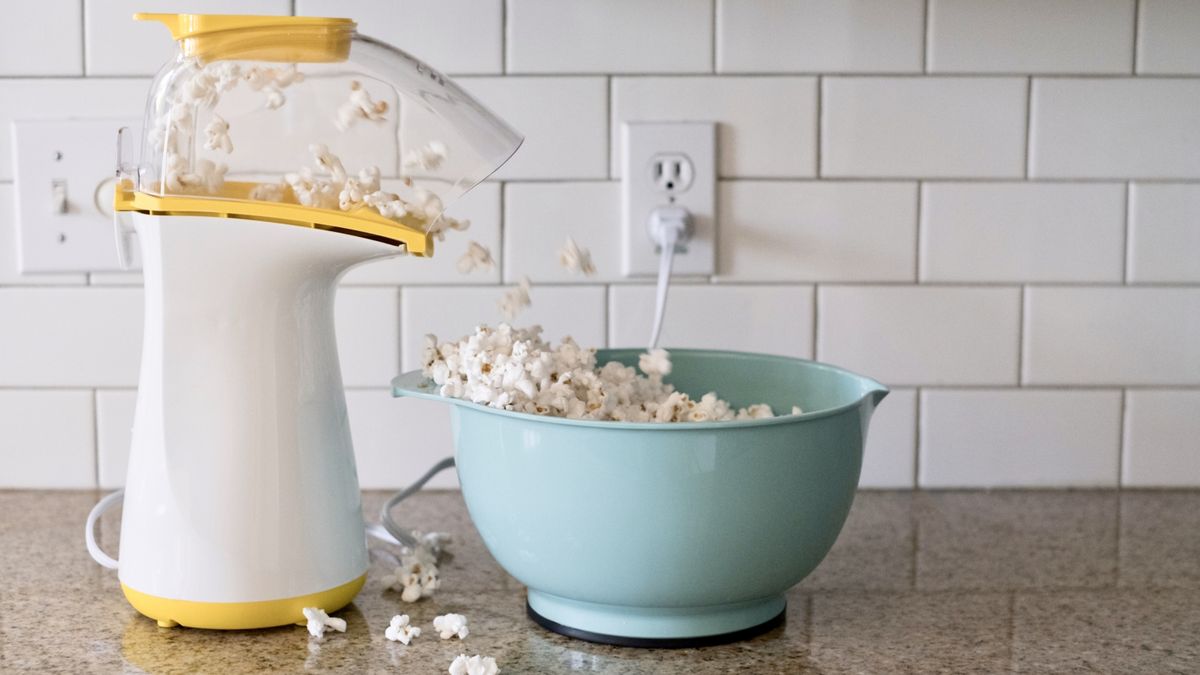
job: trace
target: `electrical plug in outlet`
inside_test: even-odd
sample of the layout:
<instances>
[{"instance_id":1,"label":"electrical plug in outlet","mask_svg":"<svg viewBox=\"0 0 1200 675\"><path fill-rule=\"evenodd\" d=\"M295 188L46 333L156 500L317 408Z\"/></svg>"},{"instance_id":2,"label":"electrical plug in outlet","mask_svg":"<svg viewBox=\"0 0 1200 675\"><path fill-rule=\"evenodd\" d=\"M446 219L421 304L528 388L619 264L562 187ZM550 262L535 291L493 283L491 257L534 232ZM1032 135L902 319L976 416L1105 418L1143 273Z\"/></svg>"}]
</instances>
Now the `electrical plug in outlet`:
<instances>
[{"instance_id":1,"label":"electrical plug in outlet","mask_svg":"<svg viewBox=\"0 0 1200 675\"><path fill-rule=\"evenodd\" d=\"M686 241L677 246L674 267L675 275L712 275L715 265L715 148L715 124L700 122L663 123L630 123L623 124L622 149L622 274L627 277L654 276L660 266L652 215L662 207L685 210L690 217L690 230Z\"/></svg>"}]
</instances>

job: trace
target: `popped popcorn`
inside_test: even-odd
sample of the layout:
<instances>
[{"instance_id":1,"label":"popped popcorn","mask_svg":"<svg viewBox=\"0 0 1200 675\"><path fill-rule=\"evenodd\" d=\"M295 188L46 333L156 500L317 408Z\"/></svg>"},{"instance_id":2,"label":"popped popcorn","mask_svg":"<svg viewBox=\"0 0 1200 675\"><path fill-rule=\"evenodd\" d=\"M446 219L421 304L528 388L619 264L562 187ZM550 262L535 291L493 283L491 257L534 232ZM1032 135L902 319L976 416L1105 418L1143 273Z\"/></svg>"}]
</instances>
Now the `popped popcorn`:
<instances>
[{"instance_id":1,"label":"popped popcorn","mask_svg":"<svg viewBox=\"0 0 1200 675\"><path fill-rule=\"evenodd\" d=\"M229 123L213 112L212 119L205 129L206 137L204 148L211 150L223 150L226 154L233 153L233 148L232 140L229 135Z\"/></svg>"},{"instance_id":2,"label":"popped popcorn","mask_svg":"<svg viewBox=\"0 0 1200 675\"><path fill-rule=\"evenodd\" d=\"M662 376L669 375L672 369L669 352L661 348L656 348L639 356L639 361L638 368L647 376L655 375Z\"/></svg>"},{"instance_id":3,"label":"popped popcorn","mask_svg":"<svg viewBox=\"0 0 1200 675\"><path fill-rule=\"evenodd\" d=\"M574 273L581 273L587 276L595 275L596 270L592 261L590 251L586 249L581 249L572 238L568 238L563 248L559 250L559 260L560 266Z\"/></svg>"},{"instance_id":4,"label":"popped popcorn","mask_svg":"<svg viewBox=\"0 0 1200 675\"><path fill-rule=\"evenodd\" d=\"M286 190L288 186L286 182L281 180L279 183L263 183L257 184L249 191L249 198L255 200L275 202L280 202L284 200Z\"/></svg>"},{"instance_id":5,"label":"popped popcorn","mask_svg":"<svg viewBox=\"0 0 1200 675\"><path fill-rule=\"evenodd\" d=\"M670 358L666 350L655 350L639 359L644 375L615 361L598 367L595 349L583 349L568 336L555 349L542 339L539 325L523 330L502 322L494 329L484 325L456 342L439 343L435 335L426 335L422 356L423 373L437 385L440 395L467 400L496 408L564 418L640 422L694 422L757 419L774 416L773 410L764 403L737 409L711 391L696 401L662 380L670 370ZM792 414L800 414L799 407L793 407Z\"/></svg>"},{"instance_id":6,"label":"popped popcorn","mask_svg":"<svg viewBox=\"0 0 1200 675\"><path fill-rule=\"evenodd\" d=\"M474 655L468 658L465 654L461 654L455 658L448 669L449 675L496 675L501 671L493 657L484 657L480 655Z\"/></svg>"},{"instance_id":7,"label":"popped popcorn","mask_svg":"<svg viewBox=\"0 0 1200 675\"><path fill-rule=\"evenodd\" d=\"M460 614L448 613L448 614L437 616L433 621L434 628L439 632L439 637L443 640L451 639L456 636L461 640L466 638L469 633L467 625L467 618Z\"/></svg>"},{"instance_id":8,"label":"popped popcorn","mask_svg":"<svg viewBox=\"0 0 1200 675\"><path fill-rule=\"evenodd\" d=\"M322 640L325 633L326 629L332 629L339 632L345 632L346 628L346 622L344 619L328 616L322 608L311 607L302 609L303 614L307 620L307 629L312 636Z\"/></svg>"},{"instance_id":9,"label":"popped popcorn","mask_svg":"<svg viewBox=\"0 0 1200 675\"><path fill-rule=\"evenodd\" d=\"M449 536L441 533L422 534L414 530L413 535L419 542L416 548L403 548L399 567L395 568L392 574L384 576L381 580L386 587L401 591L401 600L410 603L425 597L430 597L441 585L439 571L436 564L441 551L442 544L449 541Z\"/></svg>"},{"instance_id":10,"label":"popped popcorn","mask_svg":"<svg viewBox=\"0 0 1200 675\"><path fill-rule=\"evenodd\" d=\"M351 92L347 101L337 109L334 121L335 126L341 131L346 131L360 119L378 122L383 122L389 105L384 101L375 102L359 81L353 80L350 84Z\"/></svg>"},{"instance_id":11,"label":"popped popcorn","mask_svg":"<svg viewBox=\"0 0 1200 675\"><path fill-rule=\"evenodd\" d=\"M386 639L400 642L408 646L413 639L420 636L421 630L419 627L411 625L409 616L405 614L394 616L385 632Z\"/></svg>"},{"instance_id":12,"label":"popped popcorn","mask_svg":"<svg viewBox=\"0 0 1200 675\"><path fill-rule=\"evenodd\" d=\"M531 305L530 291L531 287L530 280L524 275L517 286L507 291L498 303L501 311L508 320L512 321L522 309Z\"/></svg>"},{"instance_id":13,"label":"popped popcorn","mask_svg":"<svg viewBox=\"0 0 1200 675\"><path fill-rule=\"evenodd\" d=\"M406 152L403 157L402 164L405 169L414 169L419 168L423 170L430 171L438 169L447 157L447 147L439 141L431 141L426 146Z\"/></svg>"},{"instance_id":14,"label":"popped popcorn","mask_svg":"<svg viewBox=\"0 0 1200 675\"><path fill-rule=\"evenodd\" d=\"M489 249L475 241L468 242L468 249L460 258L457 262L457 269L460 274L468 274L477 269L490 270L496 265Z\"/></svg>"}]
</instances>

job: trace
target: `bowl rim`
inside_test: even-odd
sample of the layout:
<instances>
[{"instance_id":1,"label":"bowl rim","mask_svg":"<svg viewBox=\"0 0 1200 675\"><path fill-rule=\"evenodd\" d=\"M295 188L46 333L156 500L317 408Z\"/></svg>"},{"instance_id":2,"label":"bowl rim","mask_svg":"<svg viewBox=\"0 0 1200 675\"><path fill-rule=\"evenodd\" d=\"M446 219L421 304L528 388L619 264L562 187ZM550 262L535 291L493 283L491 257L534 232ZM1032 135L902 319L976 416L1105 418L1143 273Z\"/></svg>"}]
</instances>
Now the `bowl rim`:
<instances>
[{"instance_id":1,"label":"bowl rim","mask_svg":"<svg viewBox=\"0 0 1200 675\"><path fill-rule=\"evenodd\" d=\"M474 411L523 421L581 427L593 427L618 430L657 431L704 431L801 423L838 415L857 408L874 395L876 404L890 392L889 388L875 380L844 368L813 360L780 355L740 351L705 349L681 349L667 349L671 354L682 353L697 356L713 356L762 359L799 364L852 377L865 383L864 392L858 399L839 406L802 413L798 415L789 414L760 419L672 423L662 422L636 422L576 419L515 411L492 407L466 400L443 396L436 391L420 370L409 371L396 376L391 382L393 397L410 397L443 402ZM645 349L629 348L596 349L597 356L607 355L610 361L616 353L635 354L645 353Z\"/></svg>"}]
</instances>

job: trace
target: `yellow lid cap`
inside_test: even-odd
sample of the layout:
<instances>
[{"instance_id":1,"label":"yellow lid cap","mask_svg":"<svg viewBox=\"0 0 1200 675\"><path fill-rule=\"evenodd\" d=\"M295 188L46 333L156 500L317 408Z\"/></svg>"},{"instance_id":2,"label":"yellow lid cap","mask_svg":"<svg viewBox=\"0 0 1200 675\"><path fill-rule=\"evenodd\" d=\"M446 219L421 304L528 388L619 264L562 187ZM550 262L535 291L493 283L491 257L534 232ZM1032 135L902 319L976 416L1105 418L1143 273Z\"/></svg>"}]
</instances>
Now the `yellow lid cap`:
<instances>
[{"instance_id":1,"label":"yellow lid cap","mask_svg":"<svg viewBox=\"0 0 1200 675\"><path fill-rule=\"evenodd\" d=\"M206 61L229 59L238 59L296 63L337 62L347 59L356 24L352 19L293 16L227 15L139 13L132 17L139 21L158 21L167 27L185 55Z\"/></svg>"}]
</instances>

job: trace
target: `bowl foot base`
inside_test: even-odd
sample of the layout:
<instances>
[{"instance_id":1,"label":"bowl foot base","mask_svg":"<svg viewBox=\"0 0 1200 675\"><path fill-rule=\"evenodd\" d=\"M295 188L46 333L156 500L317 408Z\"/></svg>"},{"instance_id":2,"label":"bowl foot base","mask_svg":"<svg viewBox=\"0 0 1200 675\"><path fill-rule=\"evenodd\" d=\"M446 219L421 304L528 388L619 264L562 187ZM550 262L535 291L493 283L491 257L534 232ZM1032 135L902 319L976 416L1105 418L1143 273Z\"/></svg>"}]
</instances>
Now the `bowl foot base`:
<instances>
[{"instance_id":1,"label":"bowl foot base","mask_svg":"<svg viewBox=\"0 0 1200 675\"><path fill-rule=\"evenodd\" d=\"M543 628L570 637L591 642L629 647L650 648L684 648L710 646L745 640L785 624L786 598L782 595L763 600L725 605L685 608L655 608L608 605L566 599L529 589L526 607L528 616Z\"/></svg>"}]
</instances>

